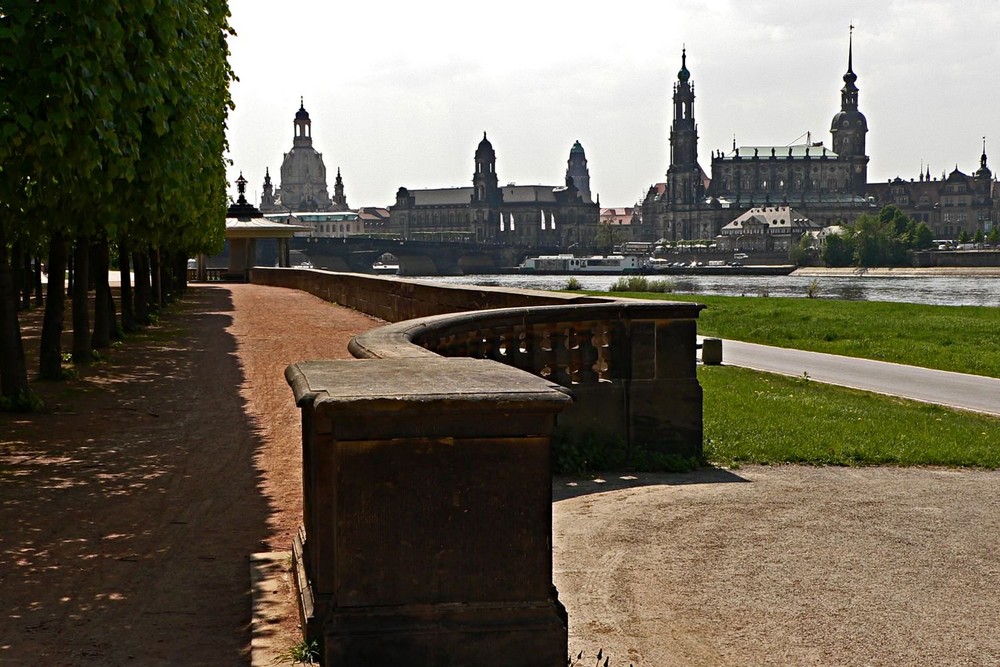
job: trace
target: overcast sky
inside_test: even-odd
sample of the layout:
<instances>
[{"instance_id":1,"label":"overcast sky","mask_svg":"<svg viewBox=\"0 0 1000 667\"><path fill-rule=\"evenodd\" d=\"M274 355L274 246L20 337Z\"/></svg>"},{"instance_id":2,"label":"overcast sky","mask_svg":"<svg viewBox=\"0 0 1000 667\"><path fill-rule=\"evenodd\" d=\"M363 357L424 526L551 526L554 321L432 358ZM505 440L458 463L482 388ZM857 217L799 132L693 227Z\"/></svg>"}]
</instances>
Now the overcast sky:
<instances>
[{"instance_id":1,"label":"overcast sky","mask_svg":"<svg viewBox=\"0 0 1000 667\"><path fill-rule=\"evenodd\" d=\"M470 185L475 147L486 130L496 152L500 183L561 185L571 144L579 139L588 157L592 190L605 206L630 206L640 199L651 184L663 180L668 164L672 90L685 44L696 97L700 163L709 171L711 151L738 145L784 145L804 142L807 131L830 147L830 121L838 109L847 61L849 24L854 23L854 71L858 74L859 106L868 119L869 181L917 177L922 162L936 178L956 167L969 174L977 168L984 135L994 174L1000 170L1000 3L995 0L849 0L661 1L617 0L567 2L507 0L501 3L296 0L231 0L231 62L240 80L231 87L236 109L229 118L230 182L242 171L249 182L248 195L258 202L266 166L277 187L283 154L292 148L293 118L302 95L311 117L314 145L324 155L330 193L339 166L350 206L389 206L397 189Z\"/></svg>"}]
</instances>

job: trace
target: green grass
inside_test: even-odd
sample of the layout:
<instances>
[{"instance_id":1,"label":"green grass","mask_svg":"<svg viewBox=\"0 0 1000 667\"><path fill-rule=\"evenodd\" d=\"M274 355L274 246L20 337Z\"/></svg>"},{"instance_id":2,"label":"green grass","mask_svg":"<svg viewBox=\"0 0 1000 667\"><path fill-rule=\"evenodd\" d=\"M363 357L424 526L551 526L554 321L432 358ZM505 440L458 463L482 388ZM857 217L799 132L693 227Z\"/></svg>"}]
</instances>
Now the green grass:
<instances>
[{"instance_id":1,"label":"green grass","mask_svg":"<svg viewBox=\"0 0 1000 667\"><path fill-rule=\"evenodd\" d=\"M781 298L737 297L671 294L667 299L700 302L709 307L700 314L698 328L699 334L782 347L816 351L1000 378L1000 307L934 306L900 303ZM662 294L626 293L628 297L662 299Z\"/></svg>"},{"instance_id":2,"label":"green grass","mask_svg":"<svg viewBox=\"0 0 1000 667\"><path fill-rule=\"evenodd\" d=\"M800 463L820 465L928 465L958 467L1000 468L1000 418L956 411L936 406L825 385L812 381L724 366L699 368L699 378L704 390L704 454L710 462L728 465L743 463Z\"/></svg>"}]
</instances>

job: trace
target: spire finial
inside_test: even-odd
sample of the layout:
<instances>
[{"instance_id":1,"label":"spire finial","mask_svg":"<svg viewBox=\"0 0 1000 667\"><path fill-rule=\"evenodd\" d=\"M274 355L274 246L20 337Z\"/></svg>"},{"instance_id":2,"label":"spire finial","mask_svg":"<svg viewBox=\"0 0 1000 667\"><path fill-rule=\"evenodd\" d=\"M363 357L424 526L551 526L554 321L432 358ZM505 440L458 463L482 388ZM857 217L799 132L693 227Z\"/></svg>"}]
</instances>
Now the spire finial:
<instances>
[{"instance_id":1,"label":"spire finial","mask_svg":"<svg viewBox=\"0 0 1000 667\"><path fill-rule=\"evenodd\" d=\"M849 55L848 70L849 72L853 71L852 64L853 38L853 34L854 26L852 21L849 27Z\"/></svg>"},{"instance_id":2,"label":"spire finial","mask_svg":"<svg viewBox=\"0 0 1000 667\"><path fill-rule=\"evenodd\" d=\"M300 96L300 109L304 109L304 96Z\"/></svg>"}]
</instances>

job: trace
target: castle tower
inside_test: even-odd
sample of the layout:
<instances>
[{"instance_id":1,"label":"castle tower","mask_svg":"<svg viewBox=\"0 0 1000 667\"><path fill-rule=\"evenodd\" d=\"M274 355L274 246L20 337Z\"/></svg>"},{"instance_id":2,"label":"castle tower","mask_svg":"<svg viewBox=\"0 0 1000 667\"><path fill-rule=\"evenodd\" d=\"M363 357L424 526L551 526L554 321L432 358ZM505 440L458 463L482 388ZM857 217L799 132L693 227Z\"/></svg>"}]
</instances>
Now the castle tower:
<instances>
[{"instance_id":1,"label":"castle tower","mask_svg":"<svg viewBox=\"0 0 1000 667\"><path fill-rule=\"evenodd\" d=\"M865 152L866 135L868 130L866 117L858 110L858 89L856 85L857 76L853 71L853 26L851 26L851 35L849 39L849 54L847 72L843 75L844 85L841 91L841 110L835 115L831 124L832 143L833 149L840 159L845 159L851 161L851 177L853 194L864 196L867 183L867 166L869 159Z\"/></svg>"},{"instance_id":2,"label":"castle tower","mask_svg":"<svg viewBox=\"0 0 1000 667\"><path fill-rule=\"evenodd\" d=\"M571 178L574 185L579 192L584 203L592 203L590 188L590 178L584 149L578 140L572 146L569 156L566 174L567 179Z\"/></svg>"},{"instance_id":3,"label":"castle tower","mask_svg":"<svg viewBox=\"0 0 1000 667\"><path fill-rule=\"evenodd\" d=\"M682 65L673 88L673 101L674 111L669 140L670 144L670 163L667 173L667 195L670 205L694 205L702 196L702 183L697 156L697 128L694 116L694 87L690 80L690 73L686 66L686 49L682 49Z\"/></svg>"}]
</instances>

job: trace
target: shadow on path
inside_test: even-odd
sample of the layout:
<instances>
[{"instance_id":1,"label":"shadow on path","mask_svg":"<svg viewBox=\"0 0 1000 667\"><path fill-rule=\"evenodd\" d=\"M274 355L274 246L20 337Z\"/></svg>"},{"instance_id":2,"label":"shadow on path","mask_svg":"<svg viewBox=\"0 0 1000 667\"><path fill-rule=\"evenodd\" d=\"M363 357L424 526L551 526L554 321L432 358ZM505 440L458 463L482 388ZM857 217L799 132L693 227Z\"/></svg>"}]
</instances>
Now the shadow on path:
<instances>
[{"instance_id":1,"label":"shadow on path","mask_svg":"<svg viewBox=\"0 0 1000 667\"><path fill-rule=\"evenodd\" d=\"M37 415L0 416L0 664L237 664L248 660L250 608L247 586L248 554L261 549L271 508L259 492L260 478L252 461L262 444L256 423L248 417L239 391L243 378L232 335L225 330L232 321L232 297L226 288L193 289L164 315L161 324L133 337L108 355L108 360L83 371L80 378L62 383L35 383L49 410Z\"/></svg>"}]
</instances>

